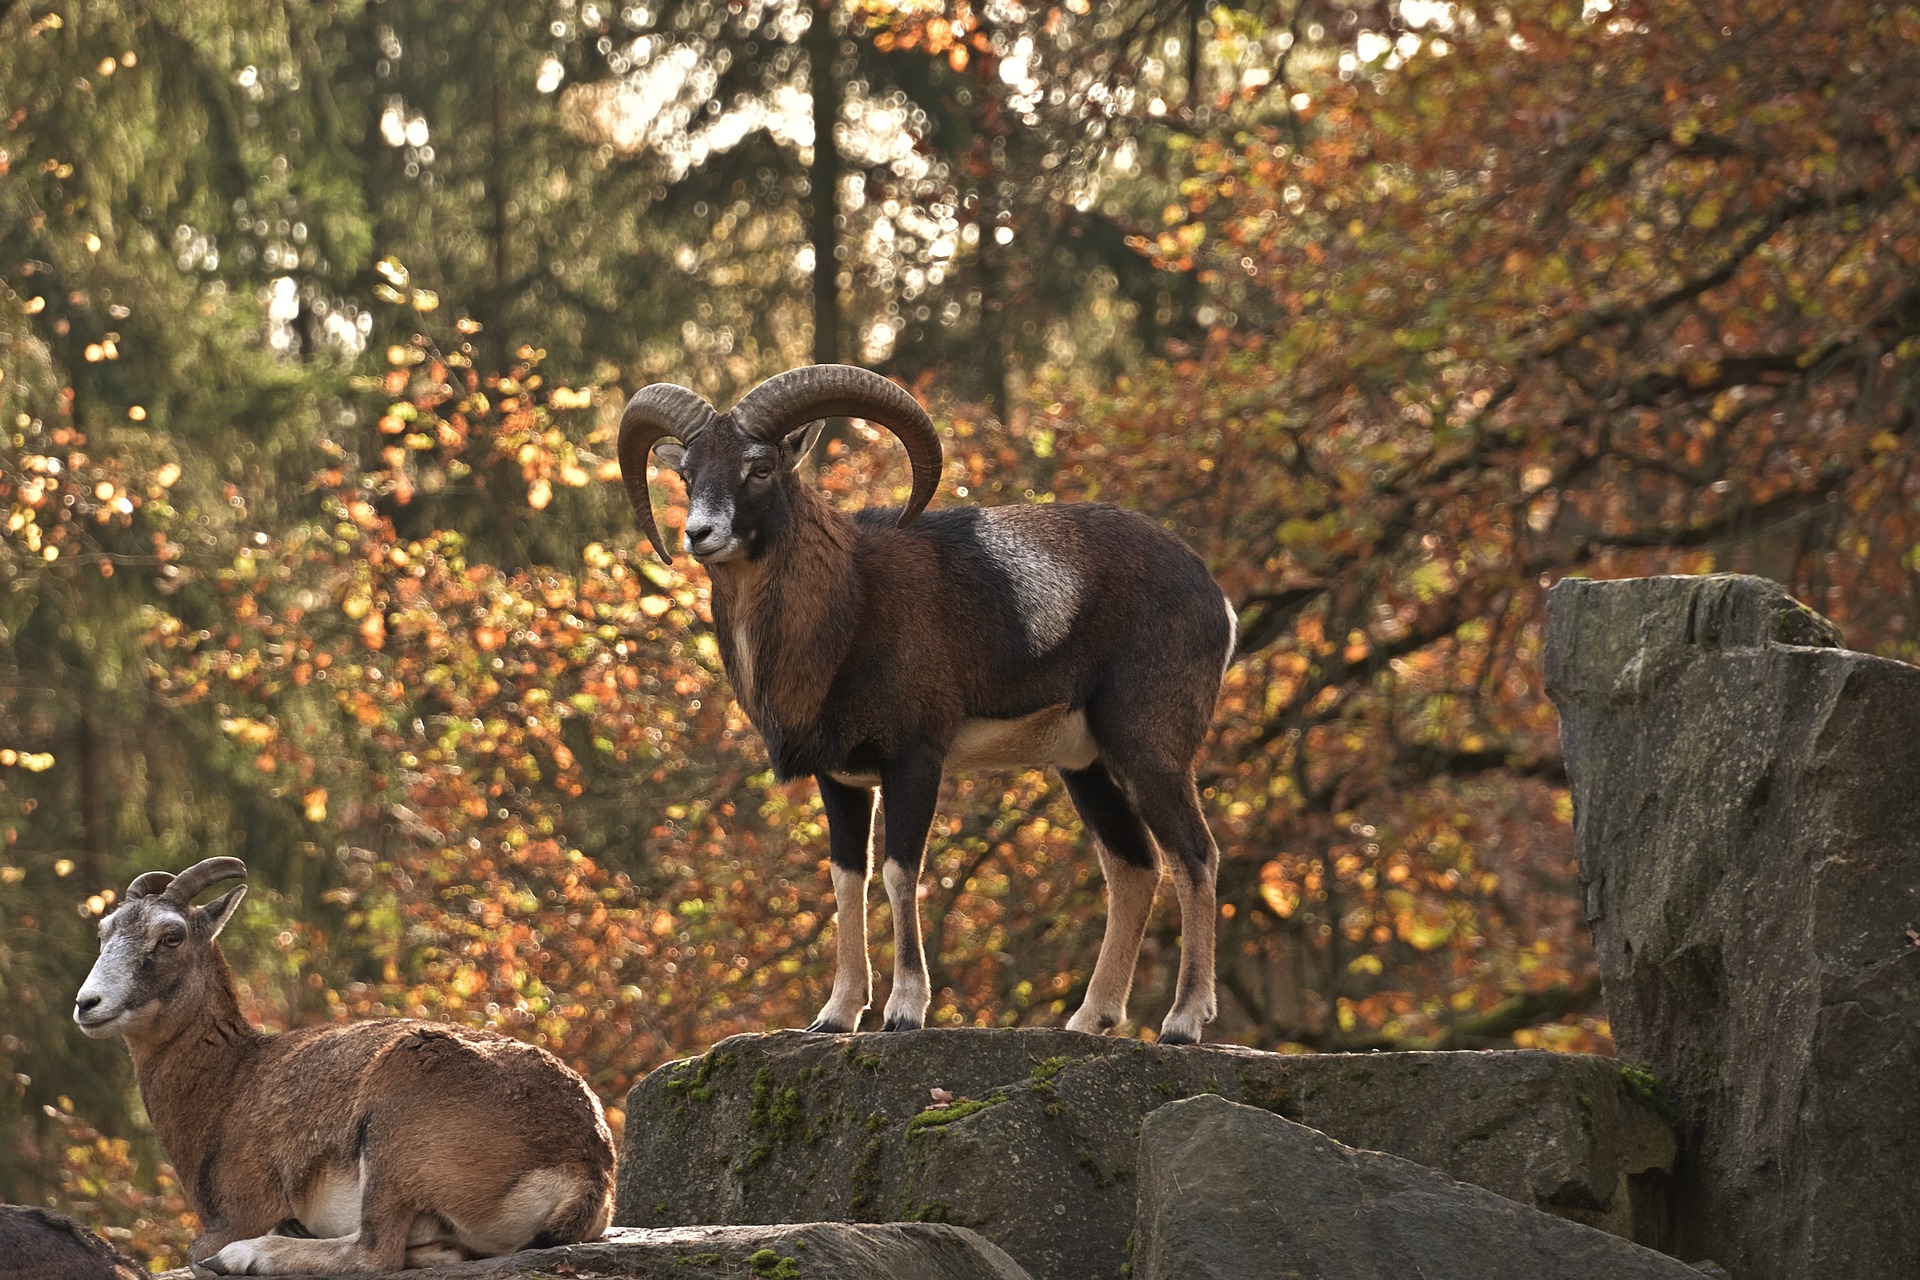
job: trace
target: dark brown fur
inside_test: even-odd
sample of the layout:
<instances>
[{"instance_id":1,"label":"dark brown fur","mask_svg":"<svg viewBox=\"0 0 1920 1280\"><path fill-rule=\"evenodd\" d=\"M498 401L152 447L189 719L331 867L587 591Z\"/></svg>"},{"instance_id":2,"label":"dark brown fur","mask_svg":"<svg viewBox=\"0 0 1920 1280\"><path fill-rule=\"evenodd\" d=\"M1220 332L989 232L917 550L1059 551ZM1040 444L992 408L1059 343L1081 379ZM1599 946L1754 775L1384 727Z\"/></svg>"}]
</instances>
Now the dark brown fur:
<instances>
[{"instance_id":1,"label":"dark brown fur","mask_svg":"<svg viewBox=\"0 0 1920 1280\"><path fill-rule=\"evenodd\" d=\"M853 1031L868 1006L872 982L863 939L877 800L886 820L883 876L894 919L895 978L883 1029L921 1027L930 998L918 922L917 883L945 769L1056 766L1094 838L1111 897L1106 934L1073 1028L1096 1031L1119 1024L1164 859L1172 863L1182 919L1181 967L1162 1039L1193 1042L1214 1014L1213 922L1218 856L1195 786L1194 766L1233 645L1235 617L1198 556L1151 520L1106 505L1033 505L927 511L943 467L939 429L910 393L875 373L851 366L823 365L788 371L757 386L724 415L689 389L659 382L635 392L622 414L618 457L637 520L664 559L645 473L653 450L686 477L686 548L710 568L719 645L737 696L766 741L777 777L815 776L830 834L831 874L839 917L835 986L812 1029ZM796 475L822 419L850 413L888 428L906 448L914 480L904 509L840 515Z\"/></svg>"},{"instance_id":2,"label":"dark brown fur","mask_svg":"<svg viewBox=\"0 0 1920 1280\"><path fill-rule=\"evenodd\" d=\"M1172 1041L1193 1040L1213 1013L1212 920L1217 853L1202 814L1192 775L1232 644L1232 614L1202 561L1178 539L1145 517L1100 503L933 510L901 529L893 510L840 514L793 471L801 435L776 444L746 436L723 414L686 446L682 461L713 585L713 614L723 660L741 703L765 739L777 777L816 776L827 812L843 932L857 927L846 913L863 908L872 804L860 791L878 785L886 817L887 889L895 907L896 980L887 1029L922 1025L925 975L911 897L943 767L971 762L955 748L968 731L993 737L985 767L1043 765L1056 733L1079 716L1097 752L1053 752L1077 806L1098 838L1116 904L1088 1000L1073 1025L1095 1030L1118 1022L1164 849L1173 865L1186 942L1175 1004L1162 1033ZM852 1030L866 997L865 954L843 936L834 993L815 1028Z\"/></svg>"},{"instance_id":3,"label":"dark brown fur","mask_svg":"<svg viewBox=\"0 0 1920 1280\"><path fill-rule=\"evenodd\" d=\"M857 771L917 739L945 750L967 718L1015 719L1052 705L1086 706L1106 680L1135 684L1159 714L1128 729L1165 759L1190 762L1210 720L1229 635L1223 600L1202 563L1182 543L1146 518L1104 505L1026 507L1036 531L1084 576L1084 606L1064 644L1043 655L1028 654L1013 607L979 567L952 550L967 538L951 519L977 511L930 512L906 530L893 528L891 511L843 515L812 490L795 483L788 493L796 508L788 537L756 558L712 565L714 619L728 673L741 688L737 638L743 628L753 646L751 688L742 704L766 737L781 777L837 770Z\"/></svg>"}]
</instances>

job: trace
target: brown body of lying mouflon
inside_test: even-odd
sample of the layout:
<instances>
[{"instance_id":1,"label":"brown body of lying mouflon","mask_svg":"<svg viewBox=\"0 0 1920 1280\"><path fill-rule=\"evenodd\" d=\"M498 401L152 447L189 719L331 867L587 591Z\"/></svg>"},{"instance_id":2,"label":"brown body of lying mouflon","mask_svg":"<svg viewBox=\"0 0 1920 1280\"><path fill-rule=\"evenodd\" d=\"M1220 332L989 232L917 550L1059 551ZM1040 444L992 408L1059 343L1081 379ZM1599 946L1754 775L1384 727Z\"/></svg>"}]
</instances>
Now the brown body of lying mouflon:
<instances>
[{"instance_id":1,"label":"brown body of lying mouflon","mask_svg":"<svg viewBox=\"0 0 1920 1280\"><path fill-rule=\"evenodd\" d=\"M1094 840L1111 896L1105 937L1073 1029L1097 1032L1120 1023L1163 861L1171 862L1183 929L1179 978L1160 1036L1167 1043L1196 1042L1215 1011L1213 924L1218 853L1203 816L1193 770L1235 642L1236 616L1198 555L1151 519L1104 504L1019 504L922 513L937 485L943 461L937 429L911 394L869 370L829 364L791 371L760 384L724 415L686 388L657 383L634 394L623 415L619 457L630 500L649 540L666 557L650 508L646 464L652 450L683 473L688 494L687 547L711 574L714 628L735 696L766 740L777 777L814 776L828 823L839 938L833 990L812 1029L854 1031L871 998L864 923L876 794L886 820L883 877L895 927L895 974L882 1029L921 1027L930 997L917 914L917 884L942 775L946 770L1057 767ZM914 485L906 509L840 513L795 474L825 416L859 416L893 431L910 456Z\"/></svg>"},{"instance_id":2,"label":"brown body of lying mouflon","mask_svg":"<svg viewBox=\"0 0 1920 1280\"><path fill-rule=\"evenodd\" d=\"M189 1250L193 1262L221 1274L318 1274L392 1271L596 1238L610 1220L614 1152L600 1104L582 1079L548 1052L498 1034L408 1019L389 1018L263 1035L242 1018L217 936L246 892L244 884L203 907L191 900L210 884L246 875L239 859L214 857L178 875L150 871L135 879L120 907L101 922L101 953L76 1000L74 1019L90 1037L122 1036L130 1049L143 1102L204 1226Z\"/></svg>"}]
</instances>

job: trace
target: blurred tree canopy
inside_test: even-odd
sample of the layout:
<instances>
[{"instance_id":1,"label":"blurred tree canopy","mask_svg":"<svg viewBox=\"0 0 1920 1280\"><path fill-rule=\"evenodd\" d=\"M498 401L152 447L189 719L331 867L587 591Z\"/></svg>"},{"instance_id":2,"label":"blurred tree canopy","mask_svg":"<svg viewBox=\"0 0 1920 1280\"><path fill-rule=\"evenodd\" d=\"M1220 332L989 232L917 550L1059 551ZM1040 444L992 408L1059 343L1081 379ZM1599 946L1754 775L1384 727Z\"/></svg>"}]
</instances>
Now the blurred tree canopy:
<instances>
[{"instance_id":1,"label":"blurred tree canopy","mask_svg":"<svg viewBox=\"0 0 1920 1280\"><path fill-rule=\"evenodd\" d=\"M101 916L134 873L228 852L248 859L256 889L227 938L254 1015L276 1025L387 1011L489 1024L549 1045L615 1105L646 1069L732 1033L804 1022L828 981L824 826L810 786L778 786L720 671L699 567L651 561L621 497L611 438L626 392L665 376L719 399L811 357L870 363L928 396L950 446L943 501L1111 500L1152 513L1199 547L1243 617L1202 782L1222 849L1220 1038L1304 1048L1608 1044L1572 883L1567 789L1538 669L1544 589L1560 575L1747 570L1775 576L1841 623L1854 647L1912 661L1920 644L1920 96L1920 15L1870 0L1573 0L1564 3L806 0L639 4L569 0L0 0L0 1034L0 1198L61 1203L161 1264L180 1261L186 1206L139 1119L122 1053L81 1039L66 1018ZM938 1025L1056 1023L1075 1005L1098 944L1103 886L1058 785L1040 773L950 783L924 889ZM904 496L902 460L859 425L827 448L816 479L848 506ZM1169 1000L1177 933L1163 917L1144 951L1135 1015L1150 1026ZM657 476L670 531L684 495Z\"/></svg>"}]
</instances>

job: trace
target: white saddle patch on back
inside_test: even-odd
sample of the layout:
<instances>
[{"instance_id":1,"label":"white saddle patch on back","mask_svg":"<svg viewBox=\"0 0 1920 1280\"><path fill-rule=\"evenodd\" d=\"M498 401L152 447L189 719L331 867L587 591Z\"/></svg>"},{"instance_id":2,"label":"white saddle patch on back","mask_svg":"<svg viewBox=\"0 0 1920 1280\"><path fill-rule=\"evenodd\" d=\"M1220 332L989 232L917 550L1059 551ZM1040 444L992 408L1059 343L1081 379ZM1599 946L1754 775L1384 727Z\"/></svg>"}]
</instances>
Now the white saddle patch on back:
<instances>
[{"instance_id":1,"label":"white saddle patch on back","mask_svg":"<svg viewBox=\"0 0 1920 1280\"><path fill-rule=\"evenodd\" d=\"M1040 539L1023 527L1034 508L1011 506L981 509L980 542L1009 577L1024 633L1035 654L1048 652L1059 645L1069 634L1080 604L1083 585L1074 565L1054 554Z\"/></svg>"}]
</instances>

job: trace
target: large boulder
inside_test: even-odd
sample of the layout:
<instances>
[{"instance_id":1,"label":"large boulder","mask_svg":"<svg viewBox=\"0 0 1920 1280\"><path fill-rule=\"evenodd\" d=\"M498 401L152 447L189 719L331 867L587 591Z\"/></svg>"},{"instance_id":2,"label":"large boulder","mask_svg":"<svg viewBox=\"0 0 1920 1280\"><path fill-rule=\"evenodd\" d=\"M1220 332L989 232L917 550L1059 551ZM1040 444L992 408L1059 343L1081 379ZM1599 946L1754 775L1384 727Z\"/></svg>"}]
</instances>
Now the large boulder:
<instances>
[{"instance_id":1,"label":"large boulder","mask_svg":"<svg viewBox=\"0 0 1920 1280\"><path fill-rule=\"evenodd\" d=\"M1587 915L1593 927L1612 1031L1623 1057L1650 1063L1672 1108L1682 1153L1672 1186L1674 1253L1716 1260L1739 1278L1920 1275L1920 1197L1910 1193L1920 1161L1920 841L1920 668L1840 649L1836 628L1763 579L1725 576L1558 583L1548 599L1547 689L1560 711Z\"/></svg>"},{"instance_id":2,"label":"large boulder","mask_svg":"<svg viewBox=\"0 0 1920 1280\"><path fill-rule=\"evenodd\" d=\"M0 1204L0 1280L138 1280L148 1274L138 1263L113 1249L104 1239L69 1216L41 1207Z\"/></svg>"},{"instance_id":3,"label":"large boulder","mask_svg":"<svg viewBox=\"0 0 1920 1280\"><path fill-rule=\"evenodd\" d=\"M701 1057L660 1068L631 1090L614 1217L620 1225L925 1220L975 1227L1041 1280L1112 1279L1123 1265L1135 1207L1137 1138L1145 1116L1172 1100L1210 1092L1272 1111L1356 1145L1394 1152L1549 1212L1630 1235L1636 1186L1672 1161L1672 1138L1635 1076L1606 1059L1533 1052L1281 1056L1224 1046L1165 1046L1051 1030L931 1030L841 1037L793 1032L734 1037Z\"/></svg>"},{"instance_id":4,"label":"large boulder","mask_svg":"<svg viewBox=\"0 0 1920 1280\"><path fill-rule=\"evenodd\" d=\"M667 1228L648 1230L613 1228L595 1242L519 1252L500 1258L399 1273L406 1280L585 1280L602 1277L630 1280L802 1280L811 1276L850 1280L1031 1280L1004 1252L971 1231L938 1224L884 1224L815 1223L799 1225Z\"/></svg>"},{"instance_id":5,"label":"large boulder","mask_svg":"<svg viewBox=\"0 0 1920 1280\"><path fill-rule=\"evenodd\" d=\"M1168 1104L1147 1117L1140 1140L1139 1201L1132 1274L1135 1280L1256 1280L1301 1276L1321 1280L1395 1280L1416 1276L1493 1280L1701 1280L1698 1272L1675 1260L1607 1233L1550 1215L1398 1157L1349 1148L1308 1127L1218 1097L1202 1096Z\"/></svg>"}]
</instances>

